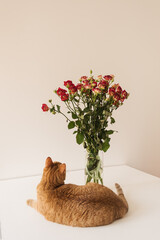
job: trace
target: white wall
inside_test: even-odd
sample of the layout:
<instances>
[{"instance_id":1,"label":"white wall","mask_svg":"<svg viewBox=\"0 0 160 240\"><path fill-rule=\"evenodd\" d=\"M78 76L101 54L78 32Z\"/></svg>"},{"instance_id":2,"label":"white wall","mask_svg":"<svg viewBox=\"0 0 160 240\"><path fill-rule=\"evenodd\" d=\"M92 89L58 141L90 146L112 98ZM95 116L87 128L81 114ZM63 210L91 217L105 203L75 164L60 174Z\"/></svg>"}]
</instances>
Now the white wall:
<instances>
[{"instance_id":1,"label":"white wall","mask_svg":"<svg viewBox=\"0 0 160 240\"><path fill-rule=\"evenodd\" d=\"M63 81L70 79L76 82L80 76L89 74L91 68L95 74L114 74L117 81L131 93L130 97L120 109L115 112L116 123L114 128L120 132L112 137L111 148L105 155L105 165L125 163L160 177L160 160L159 140L160 130L159 126L160 118L159 96L160 82L160 45L160 35L159 30L160 16L159 12L160 4L159 0L118 0L38 0L0 0L0 100L1 104L0 127L0 178L4 178L37 174L41 172L46 157L51 156L55 160L66 162L68 169L78 169L84 167L84 154L83 147L76 144L72 131L68 131L65 121L61 116L54 116L41 112L41 104L53 98L56 103L61 103L53 90L63 85Z\"/></svg>"}]
</instances>

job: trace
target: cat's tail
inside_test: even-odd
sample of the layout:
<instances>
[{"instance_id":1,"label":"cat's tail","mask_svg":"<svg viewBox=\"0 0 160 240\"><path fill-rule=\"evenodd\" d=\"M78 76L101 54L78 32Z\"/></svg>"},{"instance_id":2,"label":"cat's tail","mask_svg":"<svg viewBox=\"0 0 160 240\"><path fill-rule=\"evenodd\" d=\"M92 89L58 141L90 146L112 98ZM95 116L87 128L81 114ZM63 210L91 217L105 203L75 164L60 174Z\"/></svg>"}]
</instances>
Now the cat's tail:
<instances>
[{"instance_id":1,"label":"cat's tail","mask_svg":"<svg viewBox=\"0 0 160 240\"><path fill-rule=\"evenodd\" d=\"M121 187L118 183L115 183L115 186L119 197L121 198L127 209L128 212L128 204L123 192L122 188Z\"/></svg>"}]
</instances>

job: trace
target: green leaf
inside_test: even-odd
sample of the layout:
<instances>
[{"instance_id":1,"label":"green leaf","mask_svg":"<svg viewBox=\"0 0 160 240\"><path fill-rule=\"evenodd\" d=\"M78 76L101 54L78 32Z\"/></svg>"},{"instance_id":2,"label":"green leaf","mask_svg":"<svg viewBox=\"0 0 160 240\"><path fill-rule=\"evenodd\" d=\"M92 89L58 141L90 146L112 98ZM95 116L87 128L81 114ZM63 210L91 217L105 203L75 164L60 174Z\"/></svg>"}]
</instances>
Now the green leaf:
<instances>
[{"instance_id":1,"label":"green leaf","mask_svg":"<svg viewBox=\"0 0 160 240\"><path fill-rule=\"evenodd\" d=\"M102 146L102 150L105 152L109 149L110 145L109 143L110 139L111 138L107 138L104 142Z\"/></svg>"},{"instance_id":2,"label":"green leaf","mask_svg":"<svg viewBox=\"0 0 160 240\"><path fill-rule=\"evenodd\" d=\"M74 113L72 111L72 117L73 119L77 119L79 117Z\"/></svg>"},{"instance_id":3,"label":"green leaf","mask_svg":"<svg viewBox=\"0 0 160 240\"><path fill-rule=\"evenodd\" d=\"M76 124L79 128L81 125L81 121L77 120L76 123Z\"/></svg>"},{"instance_id":4,"label":"green leaf","mask_svg":"<svg viewBox=\"0 0 160 240\"><path fill-rule=\"evenodd\" d=\"M111 119L111 124L115 123L115 120L112 116Z\"/></svg>"},{"instance_id":5,"label":"green leaf","mask_svg":"<svg viewBox=\"0 0 160 240\"><path fill-rule=\"evenodd\" d=\"M109 135L113 134L115 132L112 130L108 130L107 133Z\"/></svg>"},{"instance_id":6,"label":"green leaf","mask_svg":"<svg viewBox=\"0 0 160 240\"><path fill-rule=\"evenodd\" d=\"M78 132L76 136L76 140L78 144L81 144L83 142L84 138L84 134L82 132Z\"/></svg>"},{"instance_id":7,"label":"green leaf","mask_svg":"<svg viewBox=\"0 0 160 240\"><path fill-rule=\"evenodd\" d=\"M89 174L86 181L86 184L90 182L92 179L92 178Z\"/></svg>"},{"instance_id":8,"label":"green leaf","mask_svg":"<svg viewBox=\"0 0 160 240\"><path fill-rule=\"evenodd\" d=\"M58 105L56 105L58 113L59 111L60 113L60 106Z\"/></svg>"},{"instance_id":9,"label":"green leaf","mask_svg":"<svg viewBox=\"0 0 160 240\"><path fill-rule=\"evenodd\" d=\"M87 124L90 118L90 117L87 113L84 117L84 123Z\"/></svg>"},{"instance_id":10,"label":"green leaf","mask_svg":"<svg viewBox=\"0 0 160 240\"><path fill-rule=\"evenodd\" d=\"M77 131L74 131L73 134L77 133Z\"/></svg>"},{"instance_id":11,"label":"green leaf","mask_svg":"<svg viewBox=\"0 0 160 240\"><path fill-rule=\"evenodd\" d=\"M89 112L91 110L87 107L85 108L84 108L83 112Z\"/></svg>"},{"instance_id":12,"label":"green leaf","mask_svg":"<svg viewBox=\"0 0 160 240\"><path fill-rule=\"evenodd\" d=\"M71 121L70 123L69 121L68 128L69 129L71 129L75 127L75 122Z\"/></svg>"}]
</instances>

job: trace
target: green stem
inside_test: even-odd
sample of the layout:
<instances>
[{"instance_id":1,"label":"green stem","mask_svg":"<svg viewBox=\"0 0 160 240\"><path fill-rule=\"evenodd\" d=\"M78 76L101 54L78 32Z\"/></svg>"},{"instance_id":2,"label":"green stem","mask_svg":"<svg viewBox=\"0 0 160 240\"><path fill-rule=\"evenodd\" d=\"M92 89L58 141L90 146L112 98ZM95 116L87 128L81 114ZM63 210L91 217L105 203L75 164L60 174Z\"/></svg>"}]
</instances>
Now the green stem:
<instances>
[{"instance_id":1,"label":"green stem","mask_svg":"<svg viewBox=\"0 0 160 240\"><path fill-rule=\"evenodd\" d=\"M60 111L55 110L55 112L62 114L67 120L71 122L71 120L64 114Z\"/></svg>"},{"instance_id":2,"label":"green stem","mask_svg":"<svg viewBox=\"0 0 160 240\"><path fill-rule=\"evenodd\" d=\"M76 115L76 110L73 100L71 100L72 106L73 104L74 112Z\"/></svg>"},{"instance_id":3,"label":"green stem","mask_svg":"<svg viewBox=\"0 0 160 240\"><path fill-rule=\"evenodd\" d=\"M74 111L70 106L68 102L65 101L66 106L72 113Z\"/></svg>"}]
</instances>

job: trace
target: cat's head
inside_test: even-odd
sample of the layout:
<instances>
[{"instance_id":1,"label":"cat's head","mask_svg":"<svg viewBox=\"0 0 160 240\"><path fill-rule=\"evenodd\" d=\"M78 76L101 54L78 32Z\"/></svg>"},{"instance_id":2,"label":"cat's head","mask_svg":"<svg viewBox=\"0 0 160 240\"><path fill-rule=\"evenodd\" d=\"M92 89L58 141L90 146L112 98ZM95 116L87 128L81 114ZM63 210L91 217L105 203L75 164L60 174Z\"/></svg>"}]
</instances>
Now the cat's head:
<instances>
[{"instance_id":1,"label":"cat's head","mask_svg":"<svg viewBox=\"0 0 160 240\"><path fill-rule=\"evenodd\" d=\"M42 180L43 180L49 184L51 185L58 186L64 184L64 182L66 175L66 165L64 162L63 164L59 162L53 162L51 158L49 157L48 157L45 162L45 166L43 172Z\"/></svg>"}]
</instances>

